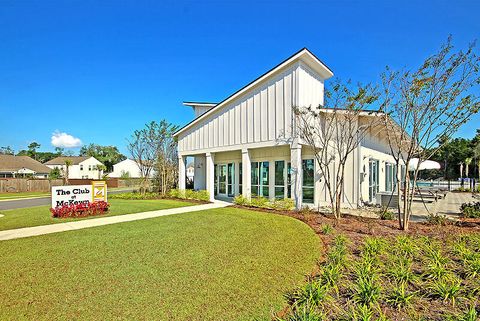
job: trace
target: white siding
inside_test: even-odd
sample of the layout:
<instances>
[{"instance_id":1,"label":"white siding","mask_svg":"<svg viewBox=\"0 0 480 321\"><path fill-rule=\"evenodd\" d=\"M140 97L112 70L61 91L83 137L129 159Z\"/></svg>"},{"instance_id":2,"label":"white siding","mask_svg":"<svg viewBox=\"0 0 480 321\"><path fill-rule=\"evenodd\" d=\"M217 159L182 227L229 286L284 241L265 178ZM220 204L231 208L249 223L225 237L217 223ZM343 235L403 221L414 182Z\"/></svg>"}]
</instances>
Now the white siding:
<instances>
[{"instance_id":1,"label":"white siding","mask_svg":"<svg viewBox=\"0 0 480 321\"><path fill-rule=\"evenodd\" d=\"M185 154L189 151L193 154L203 152L212 148L237 146L241 148L253 144L277 142L291 136L292 116L292 107L298 105L295 97L307 96L301 102L319 102L323 100L323 81L307 67L300 63L295 63L256 86L232 103L221 108L217 111L213 112L204 119L179 135L179 152ZM297 79L301 80L303 85L308 87L303 88L300 94L295 92L300 87L296 83Z\"/></svg>"}]
</instances>

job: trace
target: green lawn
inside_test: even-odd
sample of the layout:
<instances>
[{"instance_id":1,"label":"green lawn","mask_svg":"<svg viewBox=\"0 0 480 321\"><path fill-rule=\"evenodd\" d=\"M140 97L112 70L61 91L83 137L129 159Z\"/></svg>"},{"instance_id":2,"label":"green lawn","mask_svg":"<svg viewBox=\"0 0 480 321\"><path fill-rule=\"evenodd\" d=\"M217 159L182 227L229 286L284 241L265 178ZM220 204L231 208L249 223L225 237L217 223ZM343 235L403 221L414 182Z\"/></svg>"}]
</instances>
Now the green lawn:
<instances>
[{"instance_id":1,"label":"green lawn","mask_svg":"<svg viewBox=\"0 0 480 321\"><path fill-rule=\"evenodd\" d=\"M272 311L277 311L285 305L284 293L303 282L305 274L311 272L320 253L319 239L307 225L290 217L231 208L224 208L97 227L75 231L0 242L0 285L0 319L21 319L54 320L60 319L99 320L123 319L128 320L250 320L254 318L270 319Z\"/></svg>"},{"instance_id":2,"label":"green lawn","mask_svg":"<svg viewBox=\"0 0 480 321\"><path fill-rule=\"evenodd\" d=\"M0 193L0 200L5 200L26 198L39 197L45 196L49 196L51 194L48 192L21 192L17 193Z\"/></svg>"},{"instance_id":3,"label":"green lawn","mask_svg":"<svg viewBox=\"0 0 480 321\"><path fill-rule=\"evenodd\" d=\"M99 216L94 216L83 218L64 219L56 218L52 218L49 210L49 206L43 206L10 210L1 210L0 213L5 216L0 218L0 230L4 230L41 225L60 223L71 221L109 216L126 214L172 208L194 205L195 204L184 201L170 200L127 200L111 199L109 202L111 206L107 214Z\"/></svg>"}]
</instances>

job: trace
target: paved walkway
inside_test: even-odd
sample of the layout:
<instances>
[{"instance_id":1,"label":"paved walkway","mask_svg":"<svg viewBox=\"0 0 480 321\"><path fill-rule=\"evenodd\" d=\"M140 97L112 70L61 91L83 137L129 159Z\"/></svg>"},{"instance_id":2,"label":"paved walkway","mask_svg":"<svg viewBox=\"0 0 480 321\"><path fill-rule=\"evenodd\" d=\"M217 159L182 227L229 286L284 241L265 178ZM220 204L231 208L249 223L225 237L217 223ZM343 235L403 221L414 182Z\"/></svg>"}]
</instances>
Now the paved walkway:
<instances>
[{"instance_id":1,"label":"paved walkway","mask_svg":"<svg viewBox=\"0 0 480 321\"><path fill-rule=\"evenodd\" d=\"M185 213L225 207L232 204L218 200L213 203L168 209L129 214L83 220L74 222L70 222L46 225L8 230L0 231L0 241L34 236L62 232L76 230L93 227L119 223L146 219L169 215Z\"/></svg>"}]
</instances>

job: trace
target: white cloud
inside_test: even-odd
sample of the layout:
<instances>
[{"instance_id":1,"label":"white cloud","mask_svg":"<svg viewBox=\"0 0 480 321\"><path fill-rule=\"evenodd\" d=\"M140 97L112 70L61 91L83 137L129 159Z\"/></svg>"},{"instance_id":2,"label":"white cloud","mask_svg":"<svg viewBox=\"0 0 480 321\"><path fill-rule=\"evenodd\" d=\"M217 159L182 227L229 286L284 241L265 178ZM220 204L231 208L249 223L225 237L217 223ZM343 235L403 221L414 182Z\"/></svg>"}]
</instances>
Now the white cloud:
<instances>
[{"instance_id":1,"label":"white cloud","mask_svg":"<svg viewBox=\"0 0 480 321\"><path fill-rule=\"evenodd\" d=\"M67 148L74 148L82 146L82 143L80 139L68 134L64 132L55 131L52 135L51 139L51 143L54 147Z\"/></svg>"}]
</instances>

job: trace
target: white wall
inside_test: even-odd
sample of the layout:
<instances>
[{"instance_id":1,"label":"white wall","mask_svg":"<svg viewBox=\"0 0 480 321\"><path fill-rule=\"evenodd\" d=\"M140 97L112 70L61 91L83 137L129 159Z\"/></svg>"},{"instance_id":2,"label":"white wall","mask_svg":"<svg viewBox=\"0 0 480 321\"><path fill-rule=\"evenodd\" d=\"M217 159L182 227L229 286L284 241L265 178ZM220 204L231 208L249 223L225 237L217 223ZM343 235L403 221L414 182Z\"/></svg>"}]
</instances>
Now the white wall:
<instances>
[{"instance_id":1,"label":"white wall","mask_svg":"<svg viewBox=\"0 0 480 321\"><path fill-rule=\"evenodd\" d=\"M301 103L307 105L317 105L323 101L323 80L305 65L300 62L296 62L284 68L248 91L242 97L218 110L180 134L178 149L180 154L212 152L230 149L257 147L261 147L262 143L283 143L291 138L293 113L291 108L299 104L298 100L299 84L305 88L301 90L303 97Z\"/></svg>"},{"instance_id":2,"label":"white wall","mask_svg":"<svg viewBox=\"0 0 480 321\"><path fill-rule=\"evenodd\" d=\"M84 178L91 179L99 179L99 171L95 169L98 164L103 164L97 160L93 157L91 157L76 165L69 166L69 172L68 179L80 179ZM47 167L52 168L59 168L64 174L66 170L66 165L46 165ZM104 171L100 171L100 179L101 177Z\"/></svg>"},{"instance_id":3,"label":"white wall","mask_svg":"<svg viewBox=\"0 0 480 321\"><path fill-rule=\"evenodd\" d=\"M135 161L130 159L126 159L114 165L113 166L113 172L108 175L110 177L120 178L122 176L122 172L127 173L128 171L130 178L140 178L141 176L141 172L138 165Z\"/></svg>"}]
</instances>

